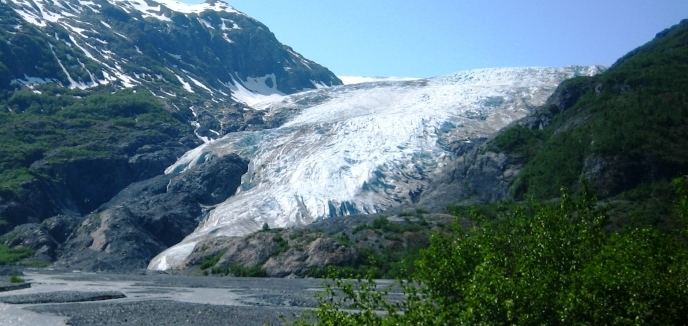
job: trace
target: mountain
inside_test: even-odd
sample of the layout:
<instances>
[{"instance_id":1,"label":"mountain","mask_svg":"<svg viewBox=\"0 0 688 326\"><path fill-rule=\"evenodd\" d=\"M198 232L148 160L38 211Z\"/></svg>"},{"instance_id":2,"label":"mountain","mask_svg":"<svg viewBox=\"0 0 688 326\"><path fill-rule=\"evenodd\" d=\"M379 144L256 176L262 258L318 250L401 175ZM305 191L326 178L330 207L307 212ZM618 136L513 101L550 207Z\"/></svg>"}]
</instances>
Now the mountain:
<instances>
[{"instance_id":1,"label":"mountain","mask_svg":"<svg viewBox=\"0 0 688 326\"><path fill-rule=\"evenodd\" d=\"M325 68L305 58L289 47L280 43L266 26L220 1L211 1L196 5L182 4L173 0L100 0L90 1L68 0L7 0L0 3L1 24L0 35L0 87L4 89L13 86L35 86L48 83L56 83L72 89L87 89L106 87L115 89L136 88L162 99L188 120L199 123L197 133L202 137L211 138L246 127L244 119L242 112L246 105L276 95L283 95L314 88L341 84L338 78Z\"/></svg>"},{"instance_id":2,"label":"mountain","mask_svg":"<svg viewBox=\"0 0 688 326\"><path fill-rule=\"evenodd\" d=\"M492 139L466 155L463 163L454 169L460 172L453 182L437 186L438 193L456 190L464 200L472 198L479 201L494 199L552 198L559 196L560 186L578 191L586 187L601 199L635 200L643 203L667 190L662 190L671 179L688 173L688 128L688 102L685 95L688 85L688 19L660 33L653 40L622 57L605 72L595 76L573 78L562 83L547 102L533 113L501 131ZM668 209L672 205L663 197L654 208ZM650 214L662 215L657 211Z\"/></svg>"},{"instance_id":3,"label":"mountain","mask_svg":"<svg viewBox=\"0 0 688 326\"><path fill-rule=\"evenodd\" d=\"M525 208L523 199L545 208L552 201L562 211L565 204L556 202L562 186L574 193L586 192L588 204L577 208L605 223L597 226L611 239L617 240L629 234L655 234L655 240L633 238L614 248L614 253L645 266L653 266L651 257L637 258L638 252L652 252L656 259L674 263L675 254L685 247L663 243L685 229L686 204L685 177L688 173L688 137L688 102L686 97L688 86L688 19L679 24L657 34L655 39L624 56L608 69L593 75L579 76L563 81L542 104L490 136L472 138L470 143L455 142L444 155L452 159L439 163L438 172L424 187L413 210L386 211L369 224L370 216L340 217L317 222L304 228L260 231L239 237L222 237L231 224L213 230L204 223L185 243L199 242L186 257L183 247L166 251L176 259L177 265L169 265L192 272L241 275L245 273L275 275L320 276L324 266L333 267L347 277L373 272L377 277L397 276L389 273L416 259L417 247L428 241L419 230L437 227L443 216L428 213L427 207L441 208L453 203L451 218L474 231L484 220L469 221L472 216L484 216L489 232L504 232L493 238L484 238L487 243L511 240L520 237L513 230L524 225L536 225L538 231L522 233L531 236L538 232L580 239L576 233L561 232L560 228L576 228L583 224L560 225L564 219L548 225ZM425 258L432 262L429 275L436 276L437 266L451 262L457 252L449 251L452 258L438 261L436 253L471 232L450 231L440 226L440 230L455 233L445 242L438 242L435 252ZM600 259L601 266L617 266L619 256L606 254ZM658 275L675 269L663 267L650 274L648 284L655 288ZM514 257L511 245L497 246L504 257ZM449 263L446 280L463 271ZM552 255L561 255L560 242L554 239ZM490 251L477 265L494 260L494 252ZM618 269L610 267L610 274L615 282L620 279ZM613 287L606 297L619 298L618 287ZM637 283L638 268L633 268L631 279ZM609 288L595 283L601 293ZM655 254L666 248L673 254ZM630 301L638 296L621 294ZM515 208L517 214L501 216ZM151 267L160 267L160 257ZM615 230L637 230L619 234ZM466 274L480 269L468 267ZM579 216L566 210L565 216ZM415 164L421 171L428 166ZM641 243L645 250L634 249ZM383 173L381 181L390 177ZM535 244L542 245L539 237ZM256 241L265 238L273 241Z\"/></svg>"},{"instance_id":4,"label":"mountain","mask_svg":"<svg viewBox=\"0 0 688 326\"><path fill-rule=\"evenodd\" d=\"M0 149L0 234L24 223L40 223L47 218L60 215L80 219L109 200L129 184L159 175L187 150L232 131L271 127L271 119L248 105L307 89L342 84L334 74L279 42L266 26L220 1L211 1L197 5L186 5L175 1L123 0L2 0L0 4L0 141L4 145Z\"/></svg>"},{"instance_id":5,"label":"mountain","mask_svg":"<svg viewBox=\"0 0 688 326\"><path fill-rule=\"evenodd\" d=\"M670 179L688 172L685 149L687 28L686 21L657 35L656 39L625 56L607 70L595 67L481 69L440 77L410 80L383 80L345 85L333 74L279 43L265 26L217 0L198 5L184 5L171 1L124 0L98 1L37 0L21 1L0 0L0 67L1 73L0 119L0 221L0 244L33 249L33 258L61 267L87 270L186 269L210 260L229 270L245 262L276 275L307 275L310 268L322 268L326 261L352 262L358 254L340 246L342 229L351 226L371 231L349 239L366 252L371 232L391 250L400 243L383 238L380 230L419 230L401 217L409 210L439 212L450 204L467 204L531 198L546 200L556 197L561 186L577 191L589 188L616 211L658 211L669 205L666 195ZM306 231L254 232L264 229L311 225ZM378 214L397 215L402 224L388 224L374 217ZM411 231L405 242L426 239L427 233ZM311 239L310 229L328 236ZM349 223L348 216L372 223ZM636 206L633 199L649 197ZM441 228L440 217L431 227Z\"/></svg>"},{"instance_id":6,"label":"mountain","mask_svg":"<svg viewBox=\"0 0 688 326\"><path fill-rule=\"evenodd\" d=\"M151 262L150 268L162 270L183 267L186 259L197 244L221 236L228 237L245 235L258 230L265 224L275 228L308 224L321 219L360 214L374 214L416 203L423 198L426 188L444 178L443 167L456 164L458 157L454 152L490 135L543 103L561 81L574 76L596 74L599 67L571 67L566 68L524 68L475 70L448 76L412 81L364 83L317 90L296 94L264 106L268 115L285 122L277 128L234 133L190 151L165 171L169 175L183 174L188 170L203 170L209 157L222 157L230 153L239 155L250 162L237 193L210 209L197 229L181 243L165 251Z\"/></svg>"}]
</instances>

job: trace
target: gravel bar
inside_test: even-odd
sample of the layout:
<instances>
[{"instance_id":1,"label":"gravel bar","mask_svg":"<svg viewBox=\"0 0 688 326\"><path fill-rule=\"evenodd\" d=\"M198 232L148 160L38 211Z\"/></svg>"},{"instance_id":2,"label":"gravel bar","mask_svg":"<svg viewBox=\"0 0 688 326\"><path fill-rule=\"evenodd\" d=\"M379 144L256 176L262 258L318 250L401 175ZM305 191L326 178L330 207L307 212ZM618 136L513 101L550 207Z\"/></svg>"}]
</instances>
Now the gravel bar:
<instances>
[{"instance_id":1,"label":"gravel bar","mask_svg":"<svg viewBox=\"0 0 688 326\"><path fill-rule=\"evenodd\" d=\"M4 292L29 288L31 287L31 283L14 283L0 282L0 292Z\"/></svg>"},{"instance_id":2,"label":"gravel bar","mask_svg":"<svg viewBox=\"0 0 688 326\"><path fill-rule=\"evenodd\" d=\"M304 312L304 310L284 307L259 307L231 306L185 303L166 300L156 300L141 302L122 302L86 303L34 306L25 308L35 312L52 314L67 317L71 326L92 325L110 326L115 325L131 325L146 326L150 325L211 326L244 325L249 326L280 325L289 320L294 320L296 316Z\"/></svg>"},{"instance_id":3,"label":"gravel bar","mask_svg":"<svg viewBox=\"0 0 688 326\"><path fill-rule=\"evenodd\" d=\"M126 296L121 292L113 291L91 292L67 291L55 291L57 292L39 293L35 293L4 296L0 297L0 302L10 304L32 304L55 303L67 303L91 301L99 301L125 298Z\"/></svg>"}]
</instances>

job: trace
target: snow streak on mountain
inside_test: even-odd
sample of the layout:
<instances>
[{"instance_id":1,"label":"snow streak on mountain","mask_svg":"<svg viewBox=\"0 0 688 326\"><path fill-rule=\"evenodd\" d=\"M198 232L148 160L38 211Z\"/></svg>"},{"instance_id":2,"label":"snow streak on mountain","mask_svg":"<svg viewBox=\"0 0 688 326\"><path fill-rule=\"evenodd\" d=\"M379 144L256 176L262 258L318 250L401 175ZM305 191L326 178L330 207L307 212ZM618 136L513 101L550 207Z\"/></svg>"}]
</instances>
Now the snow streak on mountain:
<instances>
[{"instance_id":1,"label":"snow streak on mountain","mask_svg":"<svg viewBox=\"0 0 688 326\"><path fill-rule=\"evenodd\" d=\"M243 110L259 101L314 88L342 84L333 73L279 42L266 26L219 0L211 0L195 5L185 4L172 0L0 0L0 45L0 57L7 67L0 67L0 87L20 86L35 87L41 84L52 83L75 89L114 88L137 88L164 100L173 111L178 111L198 127L198 137L207 140L237 130L236 121L249 120L254 117L243 117Z\"/></svg>"},{"instance_id":2,"label":"snow streak on mountain","mask_svg":"<svg viewBox=\"0 0 688 326\"><path fill-rule=\"evenodd\" d=\"M210 210L202 224L181 243L158 255L149 265L150 269L161 270L182 267L198 240L216 236L239 236L258 230L265 223L272 227L284 227L310 223L317 219L346 215L376 213L416 201L426 188L439 177L445 167L454 164L458 156L449 149L457 142L467 142L490 135L511 122L526 115L529 109L542 104L562 80L578 75L591 75L599 70L595 67L571 67L567 68L530 68L474 70L444 77L411 81L375 82L327 88L296 94L262 106L268 116L286 116L285 123L274 129L234 133L190 151L166 170L168 174L180 173L191 167L202 165L211 157L236 153L250 161L249 171L243 178L238 193Z\"/></svg>"}]
</instances>

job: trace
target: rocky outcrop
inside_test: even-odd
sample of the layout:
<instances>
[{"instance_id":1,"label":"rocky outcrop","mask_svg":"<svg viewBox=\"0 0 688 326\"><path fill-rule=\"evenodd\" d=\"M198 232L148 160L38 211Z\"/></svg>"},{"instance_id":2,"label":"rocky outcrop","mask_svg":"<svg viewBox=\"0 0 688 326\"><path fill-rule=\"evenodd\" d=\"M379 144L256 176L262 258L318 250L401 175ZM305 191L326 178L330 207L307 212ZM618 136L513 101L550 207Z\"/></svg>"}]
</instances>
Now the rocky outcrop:
<instances>
[{"instance_id":1,"label":"rocky outcrop","mask_svg":"<svg viewBox=\"0 0 688 326\"><path fill-rule=\"evenodd\" d=\"M59 215L47 219L40 223L29 223L18 226L8 233L0 237L0 243L10 247L21 247L33 250L33 258L36 259L35 263L40 264L47 264L53 261L57 258L59 248L68 238L71 234L82 221L83 217L76 215Z\"/></svg>"},{"instance_id":2,"label":"rocky outcrop","mask_svg":"<svg viewBox=\"0 0 688 326\"><path fill-rule=\"evenodd\" d=\"M203 215L205 205L214 205L225 199L236 191L240 183L241 176L247 171L247 162L235 155L229 155L221 158L209 157L209 164L213 167L206 170L190 170L176 176L162 175L129 186L95 212L87 216L62 247L57 266L87 270L129 271L145 268L151 258L161 251L179 242L196 227Z\"/></svg>"},{"instance_id":3,"label":"rocky outcrop","mask_svg":"<svg viewBox=\"0 0 688 326\"><path fill-rule=\"evenodd\" d=\"M438 178L438 182L431 184L429 188L421 194L420 198L416 205L433 211L440 211L452 204L467 204L499 201L509 198L509 189L516 177L524 162L523 157L494 149L489 143L489 139L480 139L470 143L465 143L455 149L454 153L459 157L456 165L447 166L444 170L443 176Z\"/></svg>"},{"instance_id":4,"label":"rocky outcrop","mask_svg":"<svg viewBox=\"0 0 688 326\"><path fill-rule=\"evenodd\" d=\"M399 216L384 217L380 216L351 216L326 219L300 228L284 229L265 229L243 237L217 237L206 239L198 243L188 258L184 267L176 272L195 274L199 273L217 275L288 277L325 276L328 267L356 269L360 266L371 266L379 264L388 268L403 259L403 253L413 251L428 244L430 235L454 219L446 215L417 213L405 213L403 217ZM378 266L380 275L389 275L390 271Z\"/></svg>"},{"instance_id":5,"label":"rocky outcrop","mask_svg":"<svg viewBox=\"0 0 688 326\"><path fill-rule=\"evenodd\" d=\"M318 268L322 269L328 266L342 266L351 265L358 259L359 255L355 249L332 238L318 238L306 246L303 250L292 249L291 251L279 256L271 257L263 266L267 274L278 277L282 277L292 275L306 275L309 271L309 269Z\"/></svg>"},{"instance_id":6,"label":"rocky outcrop","mask_svg":"<svg viewBox=\"0 0 688 326\"><path fill-rule=\"evenodd\" d=\"M110 152L102 157L77 157L73 159L56 158L49 152L34 161L27 169L34 179L21 185L18 190L7 190L0 188L0 219L7 223L0 223L0 234L10 231L12 227L26 223L39 223L48 217L60 215L86 215L106 202L131 183L147 179L159 174L188 148L195 145L196 141L182 134L183 126L176 125L180 130L170 129L169 133L147 138L130 136L151 132L144 130L132 130L129 135L114 135L105 149Z\"/></svg>"}]
</instances>

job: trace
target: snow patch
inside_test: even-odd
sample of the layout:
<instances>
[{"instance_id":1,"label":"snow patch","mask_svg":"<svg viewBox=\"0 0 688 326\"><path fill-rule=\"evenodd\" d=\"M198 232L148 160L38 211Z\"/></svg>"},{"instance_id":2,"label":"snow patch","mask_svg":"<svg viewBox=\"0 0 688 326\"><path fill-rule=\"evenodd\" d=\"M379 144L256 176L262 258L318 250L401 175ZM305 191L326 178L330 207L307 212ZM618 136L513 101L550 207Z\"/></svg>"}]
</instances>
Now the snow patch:
<instances>
[{"instance_id":1,"label":"snow patch","mask_svg":"<svg viewBox=\"0 0 688 326\"><path fill-rule=\"evenodd\" d=\"M183 78L176 74L175 75L176 77L186 91L191 93L195 93L192 88L190 84L186 81L182 79Z\"/></svg>"},{"instance_id":2,"label":"snow patch","mask_svg":"<svg viewBox=\"0 0 688 326\"><path fill-rule=\"evenodd\" d=\"M187 75L186 77L195 85L203 89L209 93L212 94L214 93L211 89L199 81Z\"/></svg>"},{"instance_id":3,"label":"snow patch","mask_svg":"<svg viewBox=\"0 0 688 326\"><path fill-rule=\"evenodd\" d=\"M344 85L358 84L362 83L375 82L400 81L408 81L417 80L421 78L407 77L392 77L394 76L386 77L377 77L355 76L338 76Z\"/></svg>"},{"instance_id":4,"label":"snow patch","mask_svg":"<svg viewBox=\"0 0 688 326\"><path fill-rule=\"evenodd\" d=\"M284 94L277 89L276 84L276 78L274 74L270 74L262 77L250 77L241 82L237 81L232 77L232 81L229 87L233 99L243 103L255 109L259 109L271 103L280 101L284 98Z\"/></svg>"},{"instance_id":5,"label":"snow patch","mask_svg":"<svg viewBox=\"0 0 688 326\"><path fill-rule=\"evenodd\" d=\"M200 13L206 11L213 11L233 13L238 14L242 14L241 12L233 8L223 1L216 1L212 3L188 4L173 0L154 0L157 2L174 11L187 14L196 13Z\"/></svg>"}]
</instances>

